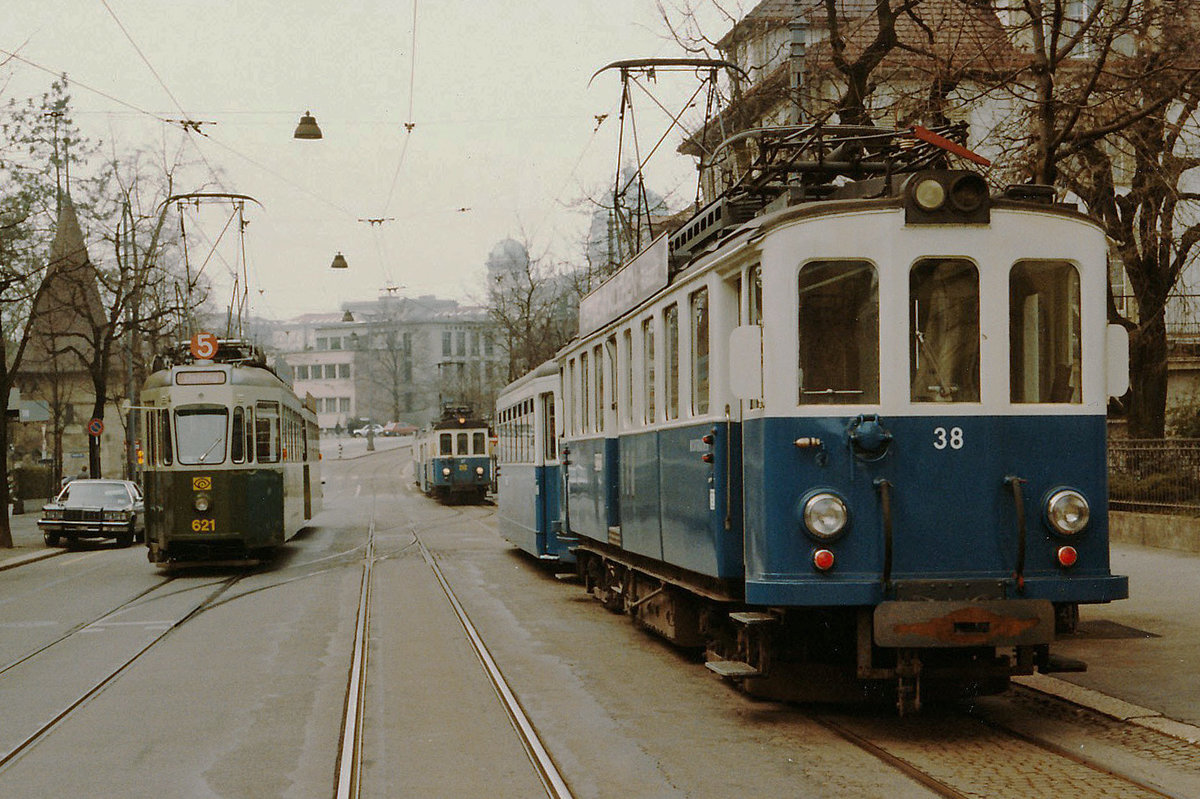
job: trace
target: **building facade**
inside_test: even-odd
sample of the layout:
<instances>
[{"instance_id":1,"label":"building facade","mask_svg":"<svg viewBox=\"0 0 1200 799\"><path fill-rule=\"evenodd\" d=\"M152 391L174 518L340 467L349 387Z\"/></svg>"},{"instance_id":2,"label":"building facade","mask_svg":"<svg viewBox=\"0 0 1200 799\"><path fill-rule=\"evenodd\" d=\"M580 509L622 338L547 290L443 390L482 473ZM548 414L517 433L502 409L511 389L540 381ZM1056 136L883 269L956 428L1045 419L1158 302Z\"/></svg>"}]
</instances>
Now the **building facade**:
<instances>
[{"instance_id":1,"label":"building facade","mask_svg":"<svg viewBox=\"0 0 1200 799\"><path fill-rule=\"evenodd\" d=\"M461 306L455 301L426 296L413 298L384 295L375 300L344 303L340 313L304 315L278 325L270 336L270 348L279 353L280 373L291 378L298 393L313 395L322 429L345 431L369 422L404 421L421 427L439 415L442 403L467 403L489 415L498 389L504 384L506 356L497 345L496 329L483 307Z\"/></svg>"}]
</instances>

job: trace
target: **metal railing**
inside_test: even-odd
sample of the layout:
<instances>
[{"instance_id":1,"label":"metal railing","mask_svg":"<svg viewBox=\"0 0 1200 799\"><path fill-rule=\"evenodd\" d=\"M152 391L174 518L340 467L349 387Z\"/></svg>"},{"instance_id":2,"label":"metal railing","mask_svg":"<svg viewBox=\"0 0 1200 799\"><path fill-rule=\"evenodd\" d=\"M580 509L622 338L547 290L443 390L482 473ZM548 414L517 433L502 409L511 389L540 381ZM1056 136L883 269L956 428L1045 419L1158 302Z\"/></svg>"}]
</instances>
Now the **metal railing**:
<instances>
[{"instance_id":1,"label":"metal railing","mask_svg":"<svg viewBox=\"0 0 1200 799\"><path fill-rule=\"evenodd\" d=\"M1110 439L1108 446L1109 506L1111 510L1192 515L1200 515L1200 439Z\"/></svg>"}]
</instances>

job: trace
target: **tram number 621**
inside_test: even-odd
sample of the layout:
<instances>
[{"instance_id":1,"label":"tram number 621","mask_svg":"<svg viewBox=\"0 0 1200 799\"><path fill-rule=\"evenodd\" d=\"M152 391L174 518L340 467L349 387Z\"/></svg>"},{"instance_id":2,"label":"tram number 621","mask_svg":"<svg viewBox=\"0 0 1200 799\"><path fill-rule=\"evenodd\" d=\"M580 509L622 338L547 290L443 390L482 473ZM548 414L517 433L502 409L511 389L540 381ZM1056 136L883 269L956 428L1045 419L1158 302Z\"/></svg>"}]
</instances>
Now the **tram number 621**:
<instances>
[{"instance_id":1,"label":"tram number 621","mask_svg":"<svg viewBox=\"0 0 1200 799\"><path fill-rule=\"evenodd\" d=\"M944 427L938 427L934 428L934 447L938 450L943 450L948 447L955 450L961 449L964 445L964 436L962 428L958 427L953 427L948 430Z\"/></svg>"},{"instance_id":2,"label":"tram number 621","mask_svg":"<svg viewBox=\"0 0 1200 799\"><path fill-rule=\"evenodd\" d=\"M194 519L191 523L192 530L195 532L214 532L216 528L215 520L211 519Z\"/></svg>"}]
</instances>

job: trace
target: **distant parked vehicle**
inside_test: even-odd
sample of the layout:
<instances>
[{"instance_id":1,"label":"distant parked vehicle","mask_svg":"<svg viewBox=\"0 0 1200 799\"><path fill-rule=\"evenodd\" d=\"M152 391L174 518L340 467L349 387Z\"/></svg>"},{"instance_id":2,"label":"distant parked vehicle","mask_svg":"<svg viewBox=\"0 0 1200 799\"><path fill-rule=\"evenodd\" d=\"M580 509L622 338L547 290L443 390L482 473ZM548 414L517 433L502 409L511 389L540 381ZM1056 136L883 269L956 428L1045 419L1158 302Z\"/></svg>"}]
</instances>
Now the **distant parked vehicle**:
<instances>
[{"instance_id":1,"label":"distant parked vehicle","mask_svg":"<svg viewBox=\"0 0 1200 799\"><path fill-rule=\"evenodd\" d=\"M403 436L415 434L419 430L417 426L405 422L397 421L393 421L383 426L382 433L383 436Z\"/></svg>"},{"instance_id":2,"label":"distant parked vehicle","mask_svg":"<svg viewBox=\"0 0 1200 799\"><path fill-rule=\"evenodd\" d=\"M140 489L134 482L122 480L80 479L69 482L51 502L44 506L38 523L47 546L58 546L63 537L71 547L82 538L113 538L119 546L128 546L144 537L144 500Z\"/></svg>"},{"instance_id":3,"label":"distant parked vehicle","mask_svg":"<svg viewBox=\"0 0 1200 799\"><path fill-rule=\"evenodd\" d=\"M354 430L352 432L352 437L366 437L369 431L376 436L380 435L384 429L382 425L376 424L368 424Z\"/></svg>"}]
</instances>

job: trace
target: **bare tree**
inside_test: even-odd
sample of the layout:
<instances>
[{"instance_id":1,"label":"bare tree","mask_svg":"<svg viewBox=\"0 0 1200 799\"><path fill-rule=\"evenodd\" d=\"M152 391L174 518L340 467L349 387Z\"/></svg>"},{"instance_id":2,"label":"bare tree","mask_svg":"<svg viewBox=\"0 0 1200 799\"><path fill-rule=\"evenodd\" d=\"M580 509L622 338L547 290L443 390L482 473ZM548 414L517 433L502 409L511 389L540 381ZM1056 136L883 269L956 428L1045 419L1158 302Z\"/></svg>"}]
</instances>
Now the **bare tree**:
<instances>
[{"instance_id":1,"label":"bare tree","mask_svg":"<svg viewBox=\"0 0 1200 799\"><path fill-rule=\"evenodd\" d=\"M552 357L573 335L577 325L578 293L563 269L550 266L543 259L530 257L527 244L521 244L520 249L503 263L489 264L487 302L489 316L499 329L501 337L500 345L508 355L508 379L513 380Z\"/></svg>"}]
</instances>

